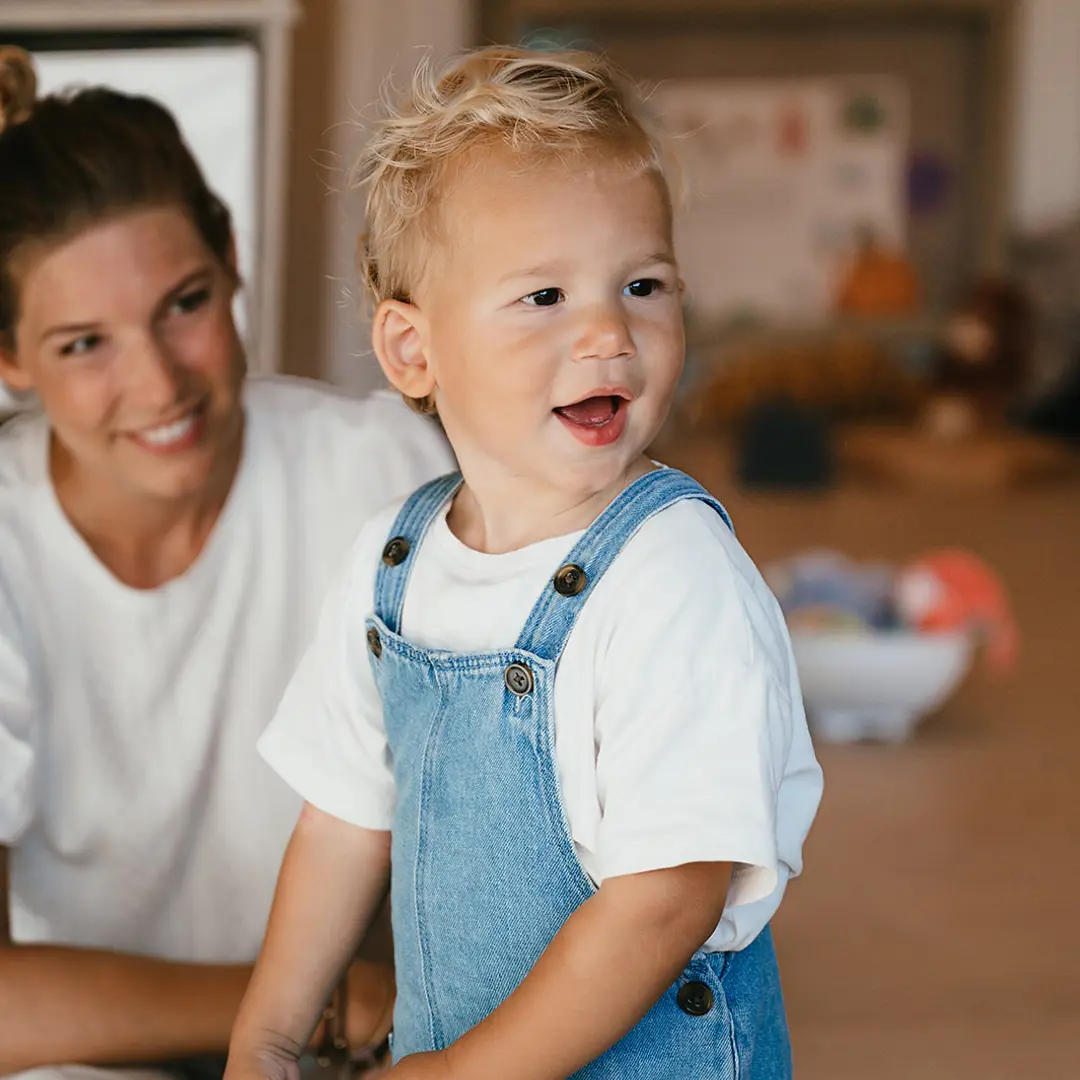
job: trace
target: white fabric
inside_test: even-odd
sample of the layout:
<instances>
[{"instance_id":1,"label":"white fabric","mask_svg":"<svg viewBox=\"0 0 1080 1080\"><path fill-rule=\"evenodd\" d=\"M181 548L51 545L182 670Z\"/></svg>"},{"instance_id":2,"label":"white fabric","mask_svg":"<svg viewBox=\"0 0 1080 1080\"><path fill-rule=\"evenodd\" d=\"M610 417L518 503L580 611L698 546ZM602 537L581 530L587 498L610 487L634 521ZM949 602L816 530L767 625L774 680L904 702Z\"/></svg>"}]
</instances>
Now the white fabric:
<instances>
[{"instance_id":1,"label":"white fabric","mask_svg":"<svg viewBox=\"0 0 1080 1080\"><path fill-rule=\"evenodd\" d=\"M188 961L249 962L258 952L281 858L301 803L259 758L254 748L315 628L328 583L366 521L389 500L453 466L442 433L387 392L358 402L316 382L274 378L253 380L247 387L245 449L234 489L204 551L187 573L158 589L138 591L122 584L97 560L63 514L47 476L47 422L38 414L19 416L0 429L0 843L9 846L13 938L117 949Z\"/></svg>"},{"instance_id":2,"label":"white fabric","mask_svg":"<svg viewBox=\"0 0 1080 1080\"><path fill-rule=\"evenodd\" d=\"M79 1065L61 1065L59 1066L43 1067L9 1075L3 1080L175 1080L175 1074L162 1070L142 1068L121 1068L109 1069Z\"/></svg>"},{"instance_id":3,"label":"white fabric","mask_svg":"<svg viewBox=\"0 0 1080 1080\"><path fill-rule=\"evenodd\" d=\"M821 774L812 750L787 633L778 606L752 563L715 511L700 502L682 502L651 518L624 548L586 603L558 664L555 682L556 759L566 814L581 863L593 880L698 861L731 861L737 864L725 917L708 943L710 949L739 949L753 940L776 910L788 878L801 870L801 848L821 797ZM308 651L260 745L262 755L305 799L341 818L375 830L390 827L395 798L379 697L365 653L365 619L373 609L374 574L400 503L373 519L362 533L339 583L331 589L317 640ZM580 534L552 539L503 555L487 555L468 549L453 536L441 514L417 553L403 611L402 634L419 646L469 652L513 647L531 607Z\"/></svg>"}]
</instances>

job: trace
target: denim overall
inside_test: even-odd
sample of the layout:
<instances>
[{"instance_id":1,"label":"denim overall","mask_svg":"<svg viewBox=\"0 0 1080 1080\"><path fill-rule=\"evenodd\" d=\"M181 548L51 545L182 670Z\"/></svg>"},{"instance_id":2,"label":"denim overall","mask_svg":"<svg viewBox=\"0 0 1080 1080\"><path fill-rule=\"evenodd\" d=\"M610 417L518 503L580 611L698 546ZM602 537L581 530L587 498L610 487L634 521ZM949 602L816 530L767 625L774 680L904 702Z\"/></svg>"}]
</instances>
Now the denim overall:
<instances>
[{"instance_id":1,"label":"denim overall","mask_svg":"<svg viewBox=\"0 0 1080 1080\"><path fill-rule=\"evenodd\" d=\"M731 525L724 509L690 478L675 470L658 468L629 485L586 531L536 602L513 649L476 655L416 648L400 635L403 604L412 560L429 526L457 490L461 477L451 475L424 486L406 503L394 525L376 578L375 615L366 622L369 657L381 696L398 794L392 834L392 903L398 995L394 1019L393 1060L415 1052L444 1048L494 1010L521 982L565 921L596 891L577 858L561 802L554 749L554 677L559 658L583 604L622 548L648 518L681 499L705 500ZM789 1039L771 933L767 927L745 950L733 953L696 953L683 973L642 1020L616 1045L575 1074L575 1078L634 1080L704 1080L710 1078L775 1080L791 1076Z\"/></svg>"}]
</instances>

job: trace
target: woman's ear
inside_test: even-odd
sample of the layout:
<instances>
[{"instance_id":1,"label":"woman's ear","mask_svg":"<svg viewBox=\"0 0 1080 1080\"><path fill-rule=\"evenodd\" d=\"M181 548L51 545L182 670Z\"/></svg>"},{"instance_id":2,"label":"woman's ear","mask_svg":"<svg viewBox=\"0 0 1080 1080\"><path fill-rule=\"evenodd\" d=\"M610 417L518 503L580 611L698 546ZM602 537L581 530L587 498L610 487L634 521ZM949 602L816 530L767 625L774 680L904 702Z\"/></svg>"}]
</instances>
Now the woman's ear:
<instances>
[{"instance_id":1,"label":"woman's ear","mask_svg":"<svg viewBox=\"0 0 1080 1080\"><path fill-rule=\"evenodd\" d=\"M427 353L426 340L426 321L420 309L411 304L395 300L386 300L380 303L375 313L372 334L373 347L382 369L390 383L405 396L414 399L425 399L433 393L436 383Z\"/></svg>"},{"instance_id":2,"label":"woman's ear","mask_svg":"<svg viewBox=\"0 0 1080 1080\"><path fill-rule=\"evenodd\" d=\"M25 370L18 364L11 334L0 332L0 379L7 387L16 392L25 392L32 389L32 381Z\"/></svg>"}]
</instances>

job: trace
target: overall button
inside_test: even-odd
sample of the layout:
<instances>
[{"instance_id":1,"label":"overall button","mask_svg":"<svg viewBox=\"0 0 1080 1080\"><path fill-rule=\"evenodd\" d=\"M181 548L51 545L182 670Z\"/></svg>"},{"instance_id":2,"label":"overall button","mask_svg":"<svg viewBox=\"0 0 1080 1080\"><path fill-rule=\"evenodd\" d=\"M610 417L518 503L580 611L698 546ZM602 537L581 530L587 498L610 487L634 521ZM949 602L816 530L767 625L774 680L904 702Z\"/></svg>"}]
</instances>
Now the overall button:
<instances>
[{"instance_id":1,"label":"overall button","mask_svg":"<svg viewBox=\"0 0 1080 1080\"><path fill-rule=\"evenodd\" d=\"M505 684L515 695L522 696L528 694L533 690L534 682L532 672L526 665L518 663L512 663L505 669L504 678Z\"/></svg>"},{"instance_id":2,"label":"overall button","mask_svg":"<svg viewBox=\"0 0 1080 1080\"><path fill-rule=\"evenodd\" d=\"M677 994L677 1002L680 1009L689 1015L697 1017L706 1015L712 1008L714 1001L712 990L704 983L693 981L687 983L680 988Z\"/></svg>"},{"instance_id":3,"label":"overall button","mask_svg":"<svg viewBox=\"0 0 1080 1080\"><path fill-rule=\"evenodd\" d=\"M555 590L561 595L569 597L581 593L587 584L587 576L583 568L575 564L566 564L555 573L553 580Z\"/></svg>"},{"instance_id":4,"label":"overall button","mask_svg":"<svg viewBox=\"0 0 1080 1080\"><path fill-rule=\"evenodd\" d=\"M381 658L382 652L382 644L378 630L373 627L368 630L366 635L369 648L373 656L377 659Z\"/></svg>"},{"instance_id":5,"label":"overall button","mask_svg":"<svg viewBox=\"0 0 1080 1080\"><path fill-rule=\"evenodd\" d=\"M410 543L406 538L398 536L391 539L384 548L382 555L382 560L387 566L395 567L401 564L408 556L410 549Z\"/></svg>"}]
</instances>

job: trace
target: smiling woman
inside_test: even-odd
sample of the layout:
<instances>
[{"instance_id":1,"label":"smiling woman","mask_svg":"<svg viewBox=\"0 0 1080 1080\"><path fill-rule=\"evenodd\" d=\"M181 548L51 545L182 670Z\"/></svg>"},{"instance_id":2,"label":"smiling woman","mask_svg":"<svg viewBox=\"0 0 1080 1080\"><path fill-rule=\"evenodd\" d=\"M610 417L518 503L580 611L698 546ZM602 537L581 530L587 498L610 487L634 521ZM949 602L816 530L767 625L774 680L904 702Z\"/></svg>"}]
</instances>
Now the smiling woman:
<instances>
[{"instance_id":1,"label":"smiling woman","mask_svg":"<svg viewBox=\"0 0 1080 1080\"><path fill-rule=\"evenodd\" d=\"M12 349L0 352L0 370L14 388L35 391L47 408L54 434L50 468L58 500L101 558L121 581L148 588L177 573L197 554L230 489L240 457L242 419L239 398L244 371L243 356L229 307L237 283L232 265L215 257L181 209L165 207L134 211L92 227L38 257L21 274L19 322ZM184 515L196 528L173 548L173 557L145 565L136 557L137 545L109 546L109 522L134 513L152 529Z\"/></svg>"},{"instance_id":2,"label":"smiling woman","mask_svg":"<svg viewBox=\"0 0 1080 1080\"><path fill-rule=\"evenodd\" d=\"M0 148L3 204L0 208L0 374L14 390L35 392L50 417L52 436L50 470L60 506L115 575L129 584L148 588L179 573L198 554L232 484L240 458L242 415L239 400L245 364L230 305L238 282L228 210L207 187L170 114L150 100L99 90L35 101L33 69L8 50L2 93L9 119ZM149 564L108 540L108 522L133 512L145 529L161 532L183 515L194 527L172 545L172 557Z\"/></svg>"},{"instance_id":3,"label":"smiling woman","mask_svg":"<svg viewBox=\"0 0 1080 1080\"><path fill-rule=\"evenodd\" d=\"M98 88L36 100L33 66L24 52L0 48L0 377L39 406L0 428L0 1073L64 1074L68 1063L138 1063L157 1072L222 1052L262 936L276 874L301 801L259 761L254 747L313 632L330 577L369 515L453 463L440 431L388 393L357 402L318 384L278 378L250 380L231 308L239 281L228 211L206 185L170 114L152 101ZM393 984L388 967L357 962L349 968L349 1039L356 1046L385 1035Z\"/></svg>"}]
</instances>

